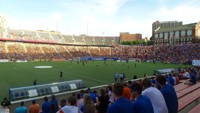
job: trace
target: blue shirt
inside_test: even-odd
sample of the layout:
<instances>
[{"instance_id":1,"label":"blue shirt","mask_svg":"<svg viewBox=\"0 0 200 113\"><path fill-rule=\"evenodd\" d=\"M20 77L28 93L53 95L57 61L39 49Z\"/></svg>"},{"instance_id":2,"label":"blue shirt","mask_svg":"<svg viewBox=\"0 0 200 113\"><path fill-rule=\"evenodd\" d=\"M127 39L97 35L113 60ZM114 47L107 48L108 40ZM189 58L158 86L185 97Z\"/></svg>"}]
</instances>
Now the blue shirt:
<instances>
[{"instance_id":1,"label":"blue shirt","mask_svg":"<svg viewBox=\"0 0 200 113\"><path fill-rule=\"evenodd\" d=\"M132 105L133 111L133 113L154 113L153 107L151 102L149 98L146 96L143 95L139 96L135 102L134 101Z\"/></svg>"},{"instance_id":2,"label":"blue shirt","mask_svg":"<svg viewBox=\"0 0 200 113\"><path fill-rule=\"evenodd\" d=\"M27 113L27 107L23 106L19 106L21 107L17 107L15 110L15 113Z\"/></svg>"},{"instance_id":3,"label":"blue shirt","mask_svg":"<svg viewBox=\"0 0 200 113\"><path fill-rule=\"evenodd\" d=\"M170 85L167 84L163 86L160 90L163 95L164 98L167 106L168 110L169 113L177 113L178 111L178 100L174 87Z\"/></svg>"},{"instance_id":4,"label":"blue shirt","mask_svg":"<svg viewBox=\"0 0 200 113\"><path fill-rule=\"evenodd\" d=\"M168 78L171 85L174 86L174 80L172 76L169 76Z\"/></svg>"},{"instance_id":5,"label":"blue shirt","mask_svg":"<svg viewBox=\"0 0 200 113\"><path fill-rule=\"evenodd\" d=\"M48 101L47 101L43 103L42 106L42 113L49 113L51 109L51 103Z\"/></svg>"},{"instance_id":6,"label":"blue shirt","mask_svg":"<svg viewBox=\"0 0 200 113\"><path fill-rule=\"evenodd\" d=\"M190 76L190 82L193 82L191 83L196 84L196 77L194 73L191 73Z\"/></svg>"},{"instance_id":7,"label":"blue shirt","mask_svg":"<svg viewBox=\"0 0 200 113\"><path fill-rule=\"evenodd\" d=\"M108 107L107 112L108 113L133 113L132 109L131 108L132 104L131 101L123 97L120 97L120 98L116 100L113 104Z\"/></svg>"},{"instance_id":8,"label":"blue shirt","mask_svg":"<svg viewBox=\"0 0 200 113\"><path fill-rule=\"evenodd\" d=\"M92 99L95 104L96 102L96 98L97 98L95 94L91 92L89 93L91 94L89 94Z\"/></svg>"}]
</instances>

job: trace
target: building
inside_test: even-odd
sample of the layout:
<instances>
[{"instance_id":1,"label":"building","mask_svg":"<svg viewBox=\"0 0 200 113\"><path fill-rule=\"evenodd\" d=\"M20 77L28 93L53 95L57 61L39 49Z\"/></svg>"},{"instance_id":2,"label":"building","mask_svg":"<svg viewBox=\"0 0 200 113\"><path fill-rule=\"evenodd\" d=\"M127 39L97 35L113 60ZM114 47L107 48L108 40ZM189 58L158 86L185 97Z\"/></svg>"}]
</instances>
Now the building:
<instances>
[{"instance_id":1,"label":"building","mask_svg":"<svg viewBox=\"0 0 200 113\"><path fill-rule=\"evenodd\" d=\"M197 38L200 37L200 22L196 23L184 24L181 23L183 22L175 21L169 21L161 22L157 21L152 24L152 35L151 39L154 45L173 45L182 44L186 44L193 41L192 40L193 38Z\"/></svg>"},{"instance_id":2,"label":"building","mask_svg":"<svg viewBox=\"0 0 200 113\"><path fill-rule=\"evenodd\" d=\"M138 33L134 34L130 34L127 32L122 32L124 33L120 33L120 42L127 41L133 41L138 40L142 40L142 34Z\"/></svg>"}]
</instances>

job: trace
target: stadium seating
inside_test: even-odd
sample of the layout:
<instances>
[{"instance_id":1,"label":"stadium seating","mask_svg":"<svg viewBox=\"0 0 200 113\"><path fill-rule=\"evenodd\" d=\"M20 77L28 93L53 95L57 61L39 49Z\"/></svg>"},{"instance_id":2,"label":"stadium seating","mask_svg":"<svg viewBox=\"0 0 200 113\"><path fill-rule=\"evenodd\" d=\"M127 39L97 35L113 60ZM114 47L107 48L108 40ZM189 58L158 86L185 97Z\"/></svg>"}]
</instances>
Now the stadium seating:
<instances>
[{"instance_id":1,"label":"stadium seating","mask_svg":"<svg viewBox=\"0 0 200 113\"><path fill-rule=\"evenodd\" d=\"M176 92L177 92L189 87L189 85L184 83L181 83L174 86Z\"/></svg>"},{"instance_id":2,"label":"stadium seating","mask_svg":"<svg viewBox=\"0 0 200 113\"><path fill-rule=\"evenodd\" d=\"M66 44L73 44L74 43L74 39L73 41L72 36L68 35L62 35L64 39Z\"/></svg>"},{"instance_id":3,"label":"stadium seating","mask_svg":"<svg viewBox=\"0 0 200 113\"><path fill-rule=\"evenodd\" d=\"M179 99L178 100L179 105L178 109L179 113L184 113L189 111L189 110L195 106L195 104L199 103L197 102L200 97L200 87L199 89L195 90L192 92L184 96Z\"/></svg>"},{"instance_id":4,"label":"stadium seating","mask_svg":"<svg viewBox=\"0 0 200 113\"><path fill-rule=\"evenodd\" d=\"M189 87L177 92L177 97L180 98L190 93L191 93L197 89L200 88L200 83L193 85Z\"/></svg>"},{"instance_id":5,"label":"stadium seating","mask_svg":"<svg viewBox=\"0 0 200 113\"><path fill-rule=\"evenodd\" d=\"M187 113L200 113L200 104L199 104L196 106Z\"/></svg>"}]
</instances>

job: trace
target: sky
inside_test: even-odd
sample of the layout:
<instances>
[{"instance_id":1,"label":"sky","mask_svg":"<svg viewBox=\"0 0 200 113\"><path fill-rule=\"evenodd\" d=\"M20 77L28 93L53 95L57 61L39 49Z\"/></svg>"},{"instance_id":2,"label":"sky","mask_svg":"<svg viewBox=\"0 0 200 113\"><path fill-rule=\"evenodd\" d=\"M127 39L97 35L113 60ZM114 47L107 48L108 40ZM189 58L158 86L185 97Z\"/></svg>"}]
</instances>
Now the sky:
<instances>
[{"instance_id":1,"label":"sky","mask_svg":"<svg viewBox=\"0 0 200 113\"><path fill-rule=\"evenodd\" d=\"M95 36L119 36L119 32L141 33L143 37L151 37L152 23L157 20L162 21L172 21L174 20L183 21L184 24L197 22L200 21L200 0L0 0L0 15L5 17L7 21L7 26L10 28L17 29L40 30L50 30L59 31L64 34L76 34L74 35L85 34Z\"/></svg>"}]
</instances>

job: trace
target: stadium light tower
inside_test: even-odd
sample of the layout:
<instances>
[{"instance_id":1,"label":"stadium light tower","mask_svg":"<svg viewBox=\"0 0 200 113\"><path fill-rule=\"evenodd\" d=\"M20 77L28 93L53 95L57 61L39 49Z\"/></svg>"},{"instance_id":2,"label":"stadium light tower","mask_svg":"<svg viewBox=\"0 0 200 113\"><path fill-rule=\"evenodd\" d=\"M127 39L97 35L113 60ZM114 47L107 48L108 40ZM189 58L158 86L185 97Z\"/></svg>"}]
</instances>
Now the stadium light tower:
<instances>
[{"instance_id":1,"label":"stadium light tower","mask_svg":"<svg viewBox=\"0 0 200 113\"><path fill-rule=\"evenodd\" d=\"M88 35L88 20L86 23L86 35Z\"/></svg>"},{"instance_id":2,"label":"stadium light tower","mask_svg":"<svg viewBox=\"0 0 200 113\"><path fill-rule=\"evenodd\" d=\"M56 25L56 31L58 31L58 24L61 20L61 15L59 13L55 13L51 16L53 16L53 20L55 21Z\"/></svg>"}]
</instances>

